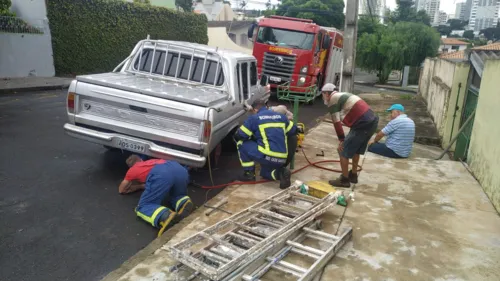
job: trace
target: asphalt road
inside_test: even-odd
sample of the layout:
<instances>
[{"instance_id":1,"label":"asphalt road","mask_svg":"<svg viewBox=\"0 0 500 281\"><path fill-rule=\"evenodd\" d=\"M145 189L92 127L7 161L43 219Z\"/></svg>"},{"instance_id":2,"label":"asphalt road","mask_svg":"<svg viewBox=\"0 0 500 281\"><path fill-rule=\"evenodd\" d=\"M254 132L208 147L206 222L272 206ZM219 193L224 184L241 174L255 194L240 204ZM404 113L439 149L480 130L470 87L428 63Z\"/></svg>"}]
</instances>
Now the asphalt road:
<instances>
[{"instance_id":1,"label":"asphalt road","mask_svg":"<svg viewBox=\"0 0 500 281\"><path fill-rule=\"evenodd\" d=\"M66 91L46 91L0 96L0 280L65 280L80 281L99 280L153 240L156 236L156 230L137 218L133 212L141 193L126 195L118 195L117 188L126 171L125 156L118 152L111 152L100 146L66 136L62 127L66 121L65 102ZM221 156L219 165L213 172L215 184L228 182L241 171L236 153L228 151ZM309 128L316 123L316 119L325 114L326 110L320 99L313 105L303 105L300 110L299 119ZM189 191L196 205L202 205L206 199L216 195L217 189L207 194L206 190L190 187ZM210 185L208 171L199 170L191 173L191 177L199 184Z\"/></svg>"}]
</instances>

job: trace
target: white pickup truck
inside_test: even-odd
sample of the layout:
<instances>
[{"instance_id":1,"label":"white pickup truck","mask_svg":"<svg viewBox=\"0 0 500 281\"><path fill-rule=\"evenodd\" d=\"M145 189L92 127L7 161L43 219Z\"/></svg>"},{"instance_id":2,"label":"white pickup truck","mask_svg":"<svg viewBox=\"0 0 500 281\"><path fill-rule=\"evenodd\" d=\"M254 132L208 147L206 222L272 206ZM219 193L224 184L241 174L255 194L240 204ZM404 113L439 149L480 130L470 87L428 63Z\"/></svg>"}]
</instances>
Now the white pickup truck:
<instances>
[{"instance_id":1,"label":"white pickup truck","mask_svg":"<svg viewBox=\"0 0 500 281\"><path fill-rule=\"evenodd\" d=\"M256 98L262 98L266 95L267 77L263 76L258 82L256 59L252 55L192 43L146 39L139 42L130 55L110 73L77 76L68 89L67 110L69 122L64 125L65 132L74 137L103 145L146 155L156 158L171 159L193 167L202 167L220 146L222 140L231 134L244 121L248 107Z\"/></svg>"}]
</instances>

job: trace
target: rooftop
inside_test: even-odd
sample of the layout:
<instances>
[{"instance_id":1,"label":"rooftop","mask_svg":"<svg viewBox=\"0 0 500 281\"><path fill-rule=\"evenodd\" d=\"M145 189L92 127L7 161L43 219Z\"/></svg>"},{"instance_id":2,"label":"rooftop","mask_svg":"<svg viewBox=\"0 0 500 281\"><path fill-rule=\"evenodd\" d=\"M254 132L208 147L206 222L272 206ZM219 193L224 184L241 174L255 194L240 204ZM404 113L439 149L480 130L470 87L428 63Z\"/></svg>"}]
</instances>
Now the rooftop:
<instances>
[{"instance_id":1,"label":"rooftop","mask_svg":"<svg viewBox=\"0 0 500 281\"><path fill-rule=\"evenodd\" d=\"M459 40L455 38L441 38L441 44L444 45L468 45L469 43Z\"/></svg>"},{"instance_id":2,"label":"rooftop","mask_svg":"<svg viewBox=\"0 0 500 281\"><path fill-rule=\"evenodd\" d=\"M439 56L440 58L450 60L464 60L466 59L465 52L464 50L455 52L448 53L444 53Z\"/></svg>"},{"instance_id":3,"label":"rooftop","mask_svg":"<svg viewBox=\"0 0 500 281\"><path fill-rule=\"evenodd\" d=\"M500 42L495 43L491 44L476 47L471 49L475 50L481 50L496 51L500 51Z\"/></svg>"}]
</instances>

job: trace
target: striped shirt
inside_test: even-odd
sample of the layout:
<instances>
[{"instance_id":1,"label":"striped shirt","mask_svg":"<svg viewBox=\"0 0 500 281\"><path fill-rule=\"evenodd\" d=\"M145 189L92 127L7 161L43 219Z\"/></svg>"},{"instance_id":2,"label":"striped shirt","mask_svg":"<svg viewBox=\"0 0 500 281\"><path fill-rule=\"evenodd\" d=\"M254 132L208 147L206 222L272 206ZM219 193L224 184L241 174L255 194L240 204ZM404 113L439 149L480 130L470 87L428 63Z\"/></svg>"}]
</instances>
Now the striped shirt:
<instances>
[{"instance_id":1,"label":"striped shirt","mask_svg":"<svg viewBox=\"0 0 500 281\"><path fill-rule=\"evenodd\" d=\"M342 126L342 123L352 129L360 129L369 124L376 118L375 114L366 102L356 95L344 92L336 92L330 96L330 99L327 105L333 117L334 126L339 140L344 140L344 134Z\"/></svg>"},{"instance_id":2,"label":"striped shirt","mask_svg":"<svg viewBox=\"0 0 500 281\"><path fill-rule=\"evenodd\" d=\"M413 145L415 134L415 124L406 114L402 114L397 117L389 122L381 131L388 137L385 142L386 146L392 150L397 154L402 157L409 157L411 153Z\"/></svg>"}]
</instances>

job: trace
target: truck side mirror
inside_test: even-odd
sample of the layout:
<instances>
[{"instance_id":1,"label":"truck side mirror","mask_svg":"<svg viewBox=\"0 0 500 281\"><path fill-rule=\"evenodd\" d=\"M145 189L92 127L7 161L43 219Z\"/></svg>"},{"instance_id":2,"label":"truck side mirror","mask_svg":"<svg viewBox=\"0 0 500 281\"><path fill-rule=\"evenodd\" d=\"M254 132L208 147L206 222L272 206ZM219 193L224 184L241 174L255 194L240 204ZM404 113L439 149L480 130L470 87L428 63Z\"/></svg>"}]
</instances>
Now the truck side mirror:
<instances>
[{"instance_id":1,"label":"truck side mirror","mask_svg":"<svg viewBox=\"0 0 500 281\"><path fill-rule=\"evenodd\" d=\"M332 38L330 36L326 36L323 41L323 49L329 49L331 41Z\"/></svg>"},{"instance_id":2,"label":"truck side mirror","mask_svg":"<svg viewBox=\"0 0 500 281\"><path fill-rule=\"evenodd\" d=\"M262 73L260 81L260 85L264 87L267 86L267 85L269 81L269 77L267 75L263 74Z\"/></svg>"},{"instance_id":3,"label":"truck side mirror","mask_svg":"<svg viewBox=\"0 0 500 281\"><path fill-rule=\"evenodd\" d=\"M255 24L251 24L249 28L248 29L247 36L250 41L252 41L253 37L254 30L255 26Z\"/></svg>"}]
</instances>

